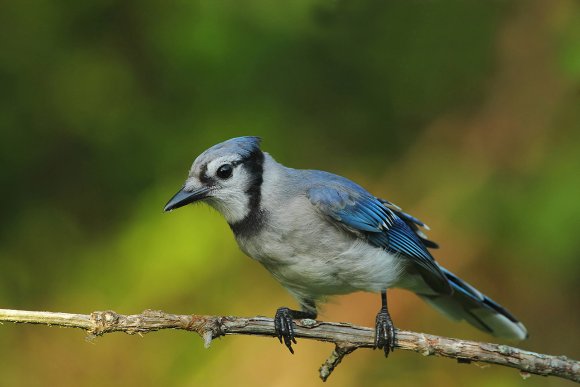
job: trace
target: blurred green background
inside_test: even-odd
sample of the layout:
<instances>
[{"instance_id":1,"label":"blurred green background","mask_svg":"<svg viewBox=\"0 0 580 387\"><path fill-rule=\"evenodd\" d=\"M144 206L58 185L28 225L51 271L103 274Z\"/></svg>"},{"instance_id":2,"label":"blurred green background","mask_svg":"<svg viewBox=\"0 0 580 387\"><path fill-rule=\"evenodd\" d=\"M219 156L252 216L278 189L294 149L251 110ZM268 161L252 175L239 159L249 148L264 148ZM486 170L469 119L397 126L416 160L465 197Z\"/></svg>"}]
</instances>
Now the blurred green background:
<instances>
[{"instance_id":1,"label":"blurred green background","mask_svg":"<svg viewBox=\"0 0 580 387\"><path fill-rule=\"evenodd\" d=\"M0 3L0 308L88 313L106 309L133 314L149 308L179 313L251 315L272 315L278 306L296 304L266 271L239 251L227 225L216 212L199 205L164 215L162 206L181 185L192 160L207 147L236 135L263 136L263 148L287 166L329 170L352 178L376 194L392 201L431 225L430 237L442 245L436 256L441 263L506 306L526 324L532 337L520 346L536 351L580 358L579 251L580 195L580 3L574 0L534 1L221 1L100 0L68 1L29 0ZM300 339L293 357L273 338L229 337L215 341L208 351L194 334L165 331L140 338L116 333L87 343L82 331L6 324L0 326L0 385L13 386L59 385L64 386L321 385L316 371L333 346ZM327 382L329 386L389 384L395 386L435 385L512 386L525 384L517 372L500 367L480 368L399 351L386 360L377 352L361 349L348 357ZM408 292L394 291L390 303L395 324L401 328L477 340L498 341L464 324L452 323ZM381 302L376 294L356 294L333 299L323 310L320 318L371 325ZM531 377L525 386L559 386L566 382L552 378Z\"/></svg>"}]
</instances>

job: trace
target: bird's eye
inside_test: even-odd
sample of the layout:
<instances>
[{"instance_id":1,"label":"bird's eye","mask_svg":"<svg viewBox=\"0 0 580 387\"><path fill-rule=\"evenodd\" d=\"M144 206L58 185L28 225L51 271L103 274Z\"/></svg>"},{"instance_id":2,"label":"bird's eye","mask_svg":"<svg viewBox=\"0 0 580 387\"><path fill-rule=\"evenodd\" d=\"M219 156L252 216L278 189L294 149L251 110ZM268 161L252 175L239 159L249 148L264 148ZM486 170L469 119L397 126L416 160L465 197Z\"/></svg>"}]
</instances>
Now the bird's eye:
<instances>
[{"instance_id":1,"label":"bird's eye","mask_svg":"<svg viewBox=\"0 0 580 387\"><path fill-rule=\"evenodd\" d=\"M224 179L230 178L233 172L233 166L230 164L225 164L220 166L217 170L216 174L219 178Z\"/></svg>"}]
</instances>

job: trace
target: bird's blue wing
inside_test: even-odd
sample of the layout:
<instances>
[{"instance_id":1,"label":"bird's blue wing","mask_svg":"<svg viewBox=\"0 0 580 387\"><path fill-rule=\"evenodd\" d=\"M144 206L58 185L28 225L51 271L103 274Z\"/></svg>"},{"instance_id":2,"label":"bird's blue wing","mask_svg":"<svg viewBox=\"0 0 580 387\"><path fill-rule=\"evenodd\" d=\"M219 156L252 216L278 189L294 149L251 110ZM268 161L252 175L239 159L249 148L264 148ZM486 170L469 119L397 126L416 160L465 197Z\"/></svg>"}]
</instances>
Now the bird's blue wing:
<instances>
[{"instance_id":1,"label":"bird's blue wing","mask_svg":"<svg viewBox=\"0 0 580 387\"><path fill-rule=\"evenodd\" d=\"M407 213L403 212L401 208L390 202L381 198L377 198L383 205L390 209L409 226L420 240L425 247L434 249L439 247L436 243L428 239L421 229L422 228L426 230L430 229L427 225L418 219Z\"/></svg>"},{"instance_id":2,"label":"bird's blue wing","mask_svg":"<svg viewBox=\"0 0 580 387\"><path fill-rule=\"evenodd\" d=\"M343 187L332 185L334 186L315 186L308 191L308 197L313 205L322 213L341 223L342 225L355 231L362 231L370 233L380 233L393 226L395 219L394 213L369 194L368 195L354 190Z\"/></svg>"},{"instance_id":3,"label":"bird's blue wing","mask_svg":"<svg viewBox=\"0 0 580 387\"><path fill-rule=\"evenodd\" d=\"M431 287L443 293L451 293L451 288L447 279L423 243L423 237L412 228L408 223L423 225L420 221L404 213L388 202L375 197L359 186L345 179L347 182L337 182L336 180L331 183L313 186L307 193L310 202L325 216L338 225L369 241L373 245L383 248L392 253L404 255L417 264L423 277Z\"/></svg>"}]
</instances>

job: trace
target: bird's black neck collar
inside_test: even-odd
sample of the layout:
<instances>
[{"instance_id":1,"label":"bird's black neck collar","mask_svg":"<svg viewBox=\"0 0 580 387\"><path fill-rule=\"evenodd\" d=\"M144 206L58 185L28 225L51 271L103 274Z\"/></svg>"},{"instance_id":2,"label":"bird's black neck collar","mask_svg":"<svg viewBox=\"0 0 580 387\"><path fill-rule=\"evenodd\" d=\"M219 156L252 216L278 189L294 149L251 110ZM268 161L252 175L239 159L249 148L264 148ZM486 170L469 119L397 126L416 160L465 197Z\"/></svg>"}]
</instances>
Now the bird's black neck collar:
<instances>
[{"instance_id":1,"label":"bird's black neck collar","mask_svg":"<svg viewBox=\"0 0 580 387\"><path fill-rule=\"evenodd\" d=\"M265 157L263 152L258 149L242 161L242 165L246 170L250 178L246 191L245 191L248 196L248 204L249 210L246 216L241 220L229 224L236 237L246 238L256 234L262 229L265 220L266 214L265 210L261 207L262 197L263 171L263 166Z\"/></svg>"}]
</instances>

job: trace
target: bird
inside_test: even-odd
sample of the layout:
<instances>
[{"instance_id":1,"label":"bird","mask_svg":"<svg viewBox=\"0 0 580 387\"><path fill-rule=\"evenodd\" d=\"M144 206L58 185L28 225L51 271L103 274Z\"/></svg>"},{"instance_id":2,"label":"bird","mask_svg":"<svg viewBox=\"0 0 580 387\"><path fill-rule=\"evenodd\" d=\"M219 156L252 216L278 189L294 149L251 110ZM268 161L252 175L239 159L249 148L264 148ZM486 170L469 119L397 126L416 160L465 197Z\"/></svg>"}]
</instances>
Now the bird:
<instances>
[{"instance_id":1,"label":"bird","mask_svg":"<svg viewBox=\"0 0 580 387\"><path fill-rule=\"evenodd\" d=\"M276 161L270 154L261 150L261 137L245 136L230 139L207 149L194 160L183 186L164 206L166 212L197 202L204 202L218 211L227 221L241 250L262 265L298 302L301 309L277 308L274 318L275 335L294 354L292 344L296 344L293 319L317 319L319 306L330 297L360 291L381 293L381 306L375 318L374 348L383 350L386 357L395 349L396 333L388 308L387 289L402 288L413 292L453 320L464 320L480 330L501 338L522 340L528 337L526 327L505 308L436 262L430 251L439 246L426 237L428 226L393 203L373 195L361 186L344 177L324 171L289 168Z\"/></svg>"}]
</instances>

